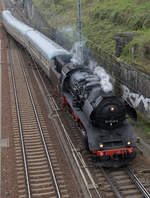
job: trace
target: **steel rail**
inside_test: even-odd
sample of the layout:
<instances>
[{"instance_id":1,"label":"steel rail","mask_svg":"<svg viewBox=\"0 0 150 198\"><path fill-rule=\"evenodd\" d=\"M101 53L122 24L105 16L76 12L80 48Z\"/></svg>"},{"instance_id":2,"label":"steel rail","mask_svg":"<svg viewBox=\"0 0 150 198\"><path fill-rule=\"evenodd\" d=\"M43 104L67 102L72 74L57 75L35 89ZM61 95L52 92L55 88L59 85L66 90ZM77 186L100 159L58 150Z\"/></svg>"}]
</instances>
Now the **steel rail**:
<instances>
[{"instance_id":1,"label":"steel rail","mask_svg":"<svg viewBox=\"0 0 150 198\"><path fill-rule=\"evenodd\" d=\"M30 86L28 80L27 76L24 69L22 65L23 65L23 64L20 57L21 55L19 57L20 63L22 63L21 66L22 72L23 72L27 87L28 91L31 101L34 112L36 119L39 129L40 134L44 145L44 150L45 148L46 155L51 171L53 180L56 188L56 193L57 191L58 198L61 198L62 197L60 192L59 187L57 183L57 181L54 170L52 163L52 161L50 157L46 143L45 138L43 134L43 132L40 121L38 115L38 111L37 113L36 107L34 102L34 98L33 98ZM20 54L22 53L20 52L19 52Z\"/></svg>"},{"instance_id":2,"label":"steel rail","mask_svg":"<svg viewBox=\"0 0 150 198\"><path fill-rule=\"evenodd\" d=\"M90 192L88 182L87 182L81 167L80 166L78 161L79 159L82 164L83 167L85 167L87 174L92 182L92 185L95 189L99 198L102 198L102 195L98 192L97 187L97 186L94 181L90 173L90 172L87 167L81 155L76 149L67 132L62 122L58 112L59 110L59 108L54 99L49 93L44 81L38 68L36 63L33 58L34 65L35 65L39 75L40 79L41 80L46 93L48 98L48 102L49 106L51 106L53 111L56 113L56 116L50 118L53 119L54 122L56 126L57 130L59 130L57 126L57 124L54 119L57 117L58 118L60 123L62 127L69 144L73 155L73 157L76 163L82 177L88 192L91 198L93 197ZM37 81L37 78L35 73L33 70L33 73ZM78 160L77 158L76 155L78 156ZM50 110L50 107L49 108Z\"/></svg>"},{"instance_id":3,"label":"steel rail","mask_svg":"<svg viewBox=\"0 0 150 198\"><path fill-rule=\"evenodd\" d=\"M25 149L23 134L23 130L22 125L20 112L19 107L19 102L17 94L16 82L15 77L12 61L12 58L10 50L10 40L8 37L8 46L9 52L8 50L9 56L9 58L11 73L13 86L15 99L17 114L18 121L19 131L21 142L22 151L24 164L26 178L27 190L28 198L31 198L31 190L30 185L29 174L28 170L27 159Z\"/></svg>"},{"instance_id":4,"label":"steel rail","mask_svg":"<svg viewBox=\"0 0 150 198\"><path fill-rule=\"evenodd\" d=\"M115 186L108 173L107 174L107 170L106 172L104 168L103 168L101 169L108 182L109 182L113 190L113 191L115 194L117 198L123 198L123 197L120 193L116 186Z\"/></svg>"},{"instance_id":5,"label":"steel rail","mask_svg":"<svg viewBox=\"0 0 150 198\"><path fill-rule=\"evenodd\" d=\"M128 175L136 185L145 198L150 198L150 194L146 189L144 186L133 172L129 167L126 167L125 170L126 171Z\"/></svg>"},{"instance_id":6,"label":"steel rail","mask_svg":"<svg viewBox=\"0 0 150 198\"><path fill-rule=\"evenodd\" d=\"M86 172L92 184L92 185L96 192L99 198L103 198L102 197L101 193L97 190L97 184L95 184L93 177L92 177L90 172L84 160L81 155L82 154L78 152L74 145L65 128L62 122L58 112L59 110L58 106L55 101L53 97L50 95L44 82L39 71L37 65L36 67L40 76L40 78L42 82L48 98L49 99L48 102L51 107L50 101L50 99L53 104L52 108L55 113L55 116L52 117L53 120L56 126L55 126L59 131L57 124L58 123L55 123L55 120L57 117L60 123L67 140L70 146L73 156L74 159L76 163L82 177L88 192L90 197L92 198L93 197L90 191L88 183L84 175L84 172L81 170L84 169L80 166L79 161L85 169ZM36 75L35 72L34 75ZM36 63L35 64L36 66Z\"/></svg>"},{"instance_id":7,"label":"steel rail","mask_svg":"<svg viewBox=\"0 0 150 198\"><path fill-rule=\"evenodd\" d=\"M97 190L97 184L95 184L94 180L83 158L82 157L81 153L77 151L77 150L74 145L65 128L57 111L56 112L56 116L52 118L53 120L53 122L56 118L57 117L61 125L61 126L63 129L64 134L68 142L72 152L73 156L74 159L76 163L85 184L88 192L91 198L93 197L90 191L90 189L88 183L82 170L83 168L82 169L83 166L85 170L90 180L92 185L96 192L99 198L103 198L102 197L101 193ZM82 167L79 164L79 160L82 165Z\"/></svg>"}]
</instances>

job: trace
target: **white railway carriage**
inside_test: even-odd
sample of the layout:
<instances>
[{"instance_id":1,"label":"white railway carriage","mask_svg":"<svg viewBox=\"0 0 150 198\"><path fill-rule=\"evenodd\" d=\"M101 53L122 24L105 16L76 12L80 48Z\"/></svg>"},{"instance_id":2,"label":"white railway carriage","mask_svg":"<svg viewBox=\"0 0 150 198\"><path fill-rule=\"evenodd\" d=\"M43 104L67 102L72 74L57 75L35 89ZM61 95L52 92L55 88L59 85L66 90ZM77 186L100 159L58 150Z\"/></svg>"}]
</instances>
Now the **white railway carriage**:
<instances>
[{"instance_id":1,"label":"white railway carriage","mask_svg":"<svg viewBox=\"0 0 150 198\"><path fill-rule=\"evenodd\" d=\"M25 48L27 44L27 40L25 38L25 34L29 31L33 29L34 28L32 28L16 19L16 18L12 16L11 12L7 10L6 10L2 12L3 24L5 27L8 33L11 35L20 43L21 43Z\"/></svg>"},{"instance_id":2,"label":"white railway carriage","mask_svg":"<svg viewBox=\"0 0 150 198\"><path fill-rule=\"evenodd\" d=\"M10 11L6 10L5 9L2 13L2 15L3 23L8 33L13 36L16 40L24 46L36 61L39 64L50 79L53 75L50 74L54 72L55 72L55 75L59 75L54 68L55 67L54 62L54 58L59 55L67 56L71 54L66 50L54 42L38 31L25 24L14 17L12 15Z\"/></svg>"}]
</instances>

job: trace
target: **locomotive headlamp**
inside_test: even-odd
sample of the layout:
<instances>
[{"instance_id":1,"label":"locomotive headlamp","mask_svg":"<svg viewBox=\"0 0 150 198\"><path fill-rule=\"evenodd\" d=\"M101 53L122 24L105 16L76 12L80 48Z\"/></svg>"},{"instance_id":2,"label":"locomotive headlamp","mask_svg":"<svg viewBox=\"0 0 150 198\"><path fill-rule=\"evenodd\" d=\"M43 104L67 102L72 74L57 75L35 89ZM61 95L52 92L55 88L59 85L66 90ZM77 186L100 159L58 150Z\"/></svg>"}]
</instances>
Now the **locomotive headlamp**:
<instances>
[{"instance_id":1,"label":"locomotive headlamp","mask_svg":"<svg viewBox=\"0 0 150 198\"><path fill-rule=\"evenodd\" d=\"M113 105L111 108L110 106L110 111L113 112L115 111L115 107Z\"/></svg>"},{"instance_id":2,"label":"locomotive headlamp","mask_svg":"<svg viewBox=\"0 0 150 198\"><path fill-rule=\"evenodd\" d=\"M131 144L130 140L129 142L128 140L127 145L130 146Z\"/></svg>"},{"instance_id":3,"label":"locomotive headlamp","mask_svg":"<svg viewBox=\"0 0 150 198\"><path fill-rule=\"evenodd\" d=\"M103 144L99 144L99 146L101 149L105 146Z\"/></svg>"}]
</instances>

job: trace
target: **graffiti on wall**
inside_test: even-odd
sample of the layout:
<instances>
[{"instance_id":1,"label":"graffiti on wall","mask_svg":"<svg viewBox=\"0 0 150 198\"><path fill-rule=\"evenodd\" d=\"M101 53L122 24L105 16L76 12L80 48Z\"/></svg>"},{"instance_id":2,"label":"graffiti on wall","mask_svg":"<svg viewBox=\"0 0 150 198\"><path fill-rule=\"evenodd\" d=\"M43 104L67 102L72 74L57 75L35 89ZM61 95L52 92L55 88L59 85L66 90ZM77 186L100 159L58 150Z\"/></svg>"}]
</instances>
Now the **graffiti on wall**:
<instances>
[{"instance_id":1,"label":"graffiti on wall","mask_svg":"<svg viewBox=\"0 0 150 198\"><path fill-rule=\"evenodd\" d=\"M143 105L143 106L145 110L146 111L150 111L150 98L146 98L142 95L135 93L131 92L128 87L127 87L123 85L122 88L123 86L123 98L128 99L131 103L133 106L133 107L137 108L141 105Z\"/></svg>"}]
</instances>

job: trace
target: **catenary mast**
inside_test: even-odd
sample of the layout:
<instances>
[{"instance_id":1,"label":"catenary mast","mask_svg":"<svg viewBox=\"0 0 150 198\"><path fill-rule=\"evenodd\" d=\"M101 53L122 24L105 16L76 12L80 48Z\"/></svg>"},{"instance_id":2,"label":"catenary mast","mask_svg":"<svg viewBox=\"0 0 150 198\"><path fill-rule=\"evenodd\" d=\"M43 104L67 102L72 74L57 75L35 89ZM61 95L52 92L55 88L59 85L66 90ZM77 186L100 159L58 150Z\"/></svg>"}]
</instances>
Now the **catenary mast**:
<instances>
[{"instance_id":1,"label":"catenary mast","mask_svg":"<svg viewBox=\"0 0 150 198\"><path fill-rule=\"evenodd\" d=\"M79 50L80 54L79 52L80 56L80 62L82 65L84 61L83 58L83 48L82 33L82 22L81 7L81 0L77 0L77 29L79 37Z\"/></svg>"}]
</instances>

